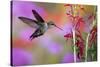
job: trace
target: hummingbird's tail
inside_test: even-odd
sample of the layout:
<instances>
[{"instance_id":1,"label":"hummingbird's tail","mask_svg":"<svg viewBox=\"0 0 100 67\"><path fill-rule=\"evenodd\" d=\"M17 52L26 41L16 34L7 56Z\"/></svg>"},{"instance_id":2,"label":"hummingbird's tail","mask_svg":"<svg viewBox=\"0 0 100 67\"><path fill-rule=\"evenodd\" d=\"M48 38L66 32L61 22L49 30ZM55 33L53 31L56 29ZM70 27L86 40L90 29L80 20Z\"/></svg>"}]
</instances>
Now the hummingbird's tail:
<instances>
[{"instance_id":1,"label":"hummingbird's tail","mask_svg":"<svg viewBox=\"0 0 100 67\"><path fill-rule=\"evenodd\" d=\"M34 40L33 39L38 37L42 35L43 35L43 34L40 29L38 29L30 36L30 40Z\"/></svg>"},{"instance_id":2,"label":"hummingbird's tail","mask_svg":"<svg viewBox=\"0 0 100 67\"><path fill-rule=\"evenodd\" d=\"M35 38L39 36L35 35L34 34L34 33L30 36L29 40L31 40L31 41Z\"/></svg>"}]
</instances>

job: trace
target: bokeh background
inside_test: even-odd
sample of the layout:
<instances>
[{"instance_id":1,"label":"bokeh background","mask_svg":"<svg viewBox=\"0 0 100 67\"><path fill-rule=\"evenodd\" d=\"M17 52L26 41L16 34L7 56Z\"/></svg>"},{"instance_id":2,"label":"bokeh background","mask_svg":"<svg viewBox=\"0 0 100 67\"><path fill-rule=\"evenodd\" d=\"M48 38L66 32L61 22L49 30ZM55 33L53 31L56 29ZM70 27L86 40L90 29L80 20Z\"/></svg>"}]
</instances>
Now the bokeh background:
<instances>
[{"instance_id":1,"label":"bokeh background","mask_svg":"<svg viewBox=\"0 0 100 67\"><path fill-rule=\"evenodd\" d=\"M71 32L72 25L70 20L71 19L66 16L66 11L70 10L70 8L68 8L64 7L64 4L50 3L37 2L21 1L12 1L12 19L12 51L12 64L15 65L27 65L48 64L65 63L70 63L74 62L74 58L73 54L72 45L71 47L72 42L70 40L66 42L66 38L64 38L64 35L67 33ZM34 15L32 13L32 9L36 10L42 17L45 21L50 21L50 20L54 21L55 24L59 27L63 29L63 31L60 30L56 28L55 27L48 30L44 35L32 40L31 42L29 39L30 35L34 32L35 29L22 22L20 19L18 19L19 16L23 16L28 18L35 19ZM86 13L80 11L82 17L84 17L88 14L91 14L93 11L93 6L84 5L85 10L86 8ZM89 32L89 28L85 26L84 28L84 24L81 24L81 31ZM87 21L87 23L90 22L92 21ZM80 61L78 58L77 61Z\"/></svg>"}]
</instances>

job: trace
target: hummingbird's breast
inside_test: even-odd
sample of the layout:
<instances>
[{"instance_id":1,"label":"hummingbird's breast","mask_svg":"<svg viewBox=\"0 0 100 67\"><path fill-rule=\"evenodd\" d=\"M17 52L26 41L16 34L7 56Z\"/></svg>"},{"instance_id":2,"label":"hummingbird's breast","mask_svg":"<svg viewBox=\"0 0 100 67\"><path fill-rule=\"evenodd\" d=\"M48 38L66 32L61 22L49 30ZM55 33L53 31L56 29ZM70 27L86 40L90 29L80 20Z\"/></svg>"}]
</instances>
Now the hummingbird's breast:
<instances>
[{"instance_id":1,"label":"hummingbird's breast","mask_svg":"<svg viewBox=\"0 0 100 67\"><path fill-rule=\"evenodd\" d=\"M46 22L44 25L44 30L47 31L48 30L48 26Z\"/></svg>"},{"instance_id":2,"label":"hummingbird's breast","mask_svg":"<svg viewBox=\"0 0 100 67\"><path fill-rule=\"evenodd\" d=\"M41 33L45 33L48 29L48 27L47 23L45 23L40 26L41 32Z\"/></svg>"}]
</instances>

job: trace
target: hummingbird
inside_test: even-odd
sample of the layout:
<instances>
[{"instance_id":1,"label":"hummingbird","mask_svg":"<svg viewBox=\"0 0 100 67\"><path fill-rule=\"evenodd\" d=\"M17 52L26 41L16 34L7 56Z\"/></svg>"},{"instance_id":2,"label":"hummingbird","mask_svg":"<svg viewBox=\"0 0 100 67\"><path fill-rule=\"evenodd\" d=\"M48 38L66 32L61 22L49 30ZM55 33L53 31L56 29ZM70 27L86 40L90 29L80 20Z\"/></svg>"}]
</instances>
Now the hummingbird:
<instances>
[{"instance_id":1,"label":"hummingbird","mask_svg":"<svg viewBox=\"0 0 100 67\"><path fill-rule=\"evenodd\" d=\"M38 37L44 35L45 32L53 26L59 28L61 30L63 29L60 28L56 25L55 25L53 21L49 21L47 22L40 16L36 10L32 10L32 12L33 14L36 19L36 20L24 17L20 16L22 17L18 17L21 21L25 23L31 27L36 29L34 33L30 35L32 36L29 37L30 40L34 40L33 39Z\"/></svg>"}]
</instances>

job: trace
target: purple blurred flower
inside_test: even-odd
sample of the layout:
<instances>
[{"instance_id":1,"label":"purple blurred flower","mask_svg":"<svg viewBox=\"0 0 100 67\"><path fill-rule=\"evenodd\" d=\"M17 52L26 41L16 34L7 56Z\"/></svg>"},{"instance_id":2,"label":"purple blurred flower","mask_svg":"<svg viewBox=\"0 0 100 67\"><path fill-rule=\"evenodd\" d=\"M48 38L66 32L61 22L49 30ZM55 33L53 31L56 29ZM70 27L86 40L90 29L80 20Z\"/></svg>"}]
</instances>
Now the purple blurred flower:
<instances>
[{"instance_id":1,"label":"purple blurred flower","mask_svg":"<svg viewBox=\"0 0 100 67\"><path fill-rule=\"evenodd\" d=\"M67 22L69 23L65 24L63 30L64 28L64 35L68 33L71 33L71 31L73 27L71 22Z\"/></svg>"},{"instance_id":2,"label":"purple blurred flower","mask_svg":"<svg viewBox=\"0 0 100 67\"><path fill-rule=\"evenodd\" d=\"M52 43L48 45L47 49L48 49L50 53L55 54L60 54L62 50L62 49L61 45L60 45L56 43Z\"/></svg>"},{"instance_id":3,"label":"purple blurred flower","mask_svg":"<svg viewBox=\"0 0 100 67\"><path fill-rule=\"evenodd\" d=\"M19 32L19 36L23 39L29 41L29 38L34 31L30 28L26 28L20 31L22 32Z\"/></svg>"},{"instance_id":4,"label":"purple blurred flower","mask_svg":"<svg viewBox=\"0 0 100 67\"><path fill-rule=\"evenodd\" d=\"M22 16L24 16L30 18L34 18L34 16L32 14L32 9L34 9L43 16L45 16L46 15L43 8L38 6L36 3L29 1L13 1L13 5L12 3L13 7L13 15L17 17Z\"/></svg>"},{"instance_id":5,"label":"purple blurred flower","mask_svg":"<svg viewBox=\"0 0 100 67\"><path fill-rule=\"evenodd\" d=\"M51 40L52 39L48 36L49 37L45 36L41 39L42 44L43 42L42 46L46 47L46 48L50 53L55 54L60 54L62 50L62 46L59 44Z\"/></svg>"},{"instance_id":6,"label":"purple blurred flower","mask_svg":"<svg viewBox=\"0 0 100 67\"><path fill-rule=\"evenodd\" d=\"M12 51L12 61L11 61L13 66L18 66L29 65L33 63L32 59L33 61L32 54L26 51L19 48L13 48Z\"/></svg>"},{"instance_id":7,"label":"purple blurred flower","mask_svg":"<svg viewBox=\"0 0 100 67\"><path fill-rule=\"evenodd\" d=\"M64 63L73 63L74 61L74 54L72 53L69 53L65 54L65 56L63 58L61 62ZM79 62L79 59L77 57L77 62Z\"/></svg>"},{"instance_id":8,"label":"purple blurred flower","mask_svg":"<svg viewBox=\"0 0 100 67\"><path fill-rule=\"evenodd\" d=\"M62 63L70 63L74 62L74 55L71 53L66 54L63 58Z\"/></svg>"}]
</instances>

